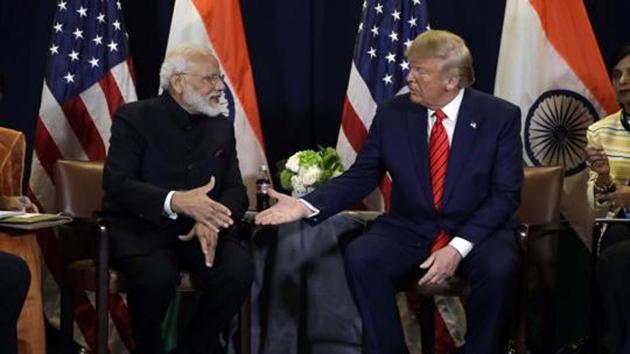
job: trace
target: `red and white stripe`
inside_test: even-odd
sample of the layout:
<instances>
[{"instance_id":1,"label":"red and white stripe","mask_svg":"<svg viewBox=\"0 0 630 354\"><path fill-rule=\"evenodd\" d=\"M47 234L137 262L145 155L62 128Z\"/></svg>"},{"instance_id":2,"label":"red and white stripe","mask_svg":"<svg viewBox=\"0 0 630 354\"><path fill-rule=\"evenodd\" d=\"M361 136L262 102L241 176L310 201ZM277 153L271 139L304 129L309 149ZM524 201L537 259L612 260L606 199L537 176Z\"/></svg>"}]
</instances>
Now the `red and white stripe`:
<instances>
[{"instance_id":1,"label":"red and white stripe","mask_svg":"<svg viewBox=\"0 0 630 354\"><path fill-rule=\"evenodd\" d=\"M44 82L42 99L35 131L35 142L29 186L29 194L44 211L56 211L56 197L52 171L55 162L60 159L71 159L104 161L109 143L111 122L116 109L124 103L137 100L135 86L130 70L131 63L129 60L116 65L99 81L76 97L61 105L57 101ZM45 260L44 275L44 307L48 320L55 326L59 326L59 288L58 284L61 274L61 260L59 256L56 236L50 231L38 232L38 240ZM93 295L84 293L75 295L75 339L85 346L94 349L96 340L96 316ZM110 301L110 348L117 353L125 353L132 345L126 307L121 296L111 296Z\"/></svg>"},{"instance_id":2,"label":"red and white stripe","mask_svg":"<svg viewBox=\"0 0 630 354\"><path fill-rule=\"evenodd\" d=\"M361 76L353 61L351 69L346 99L344 103L341 126L339 134L336 148L346 169L350 167L354 162L358 152L364 143L376 112L377 106L366 83ZM380 188L371 193L363 202L366 208L370 210L383 211L389 209L389 198L391 187L391 179L388 173L382 180Z\"/></svg>"}]
</instances>

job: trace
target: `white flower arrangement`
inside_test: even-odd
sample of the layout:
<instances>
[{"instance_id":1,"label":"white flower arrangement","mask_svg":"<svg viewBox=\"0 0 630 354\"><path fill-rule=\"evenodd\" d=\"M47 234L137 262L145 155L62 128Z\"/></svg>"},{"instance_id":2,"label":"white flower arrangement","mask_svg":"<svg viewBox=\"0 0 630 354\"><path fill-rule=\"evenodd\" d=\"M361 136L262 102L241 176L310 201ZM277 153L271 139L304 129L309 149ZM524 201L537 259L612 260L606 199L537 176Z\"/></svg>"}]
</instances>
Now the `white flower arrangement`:
<instances>
[{"instance_id":1,"label":"white flower arrangement","mask_svg":"<svg viewBox=\"0 0 630 354\"><path fill-rule=\"evenodd\" d=\"M313 150L305 150L297 152L286 160L279 163L279 178L282 187L287 190L292 191L294 195L302 196L328 180L338 176L343 172L343 166L339 157L335 149L330 147L325 148L321 148L317 151Z\"/></svg>"}]
</instances>

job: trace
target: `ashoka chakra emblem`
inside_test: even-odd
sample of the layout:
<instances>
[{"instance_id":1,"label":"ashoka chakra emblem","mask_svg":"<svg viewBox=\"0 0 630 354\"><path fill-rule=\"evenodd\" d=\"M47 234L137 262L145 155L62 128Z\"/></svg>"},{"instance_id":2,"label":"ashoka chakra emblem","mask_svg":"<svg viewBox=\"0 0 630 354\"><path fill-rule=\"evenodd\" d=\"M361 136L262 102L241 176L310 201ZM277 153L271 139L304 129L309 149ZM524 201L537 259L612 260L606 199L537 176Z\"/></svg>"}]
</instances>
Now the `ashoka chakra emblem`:
<instances>
[{"instance_id":1,"label":"ashoka chakra emblem","mask_svg":"<svg viewBox=\"0 0 630 354\"><path fill-rule=\"evenodd\" d=\"M591 103L585 98L576 92L565 90L551 90L542 94L534 103L529 110L526 118L524 130L524 144L527 155L534 165L562 165L565 169L565 174L569 176L581 171L586 167L584 160L584 149L587 143L586 136L587 127L597 119L597 114Z\"/></svg>"}]
</instances>

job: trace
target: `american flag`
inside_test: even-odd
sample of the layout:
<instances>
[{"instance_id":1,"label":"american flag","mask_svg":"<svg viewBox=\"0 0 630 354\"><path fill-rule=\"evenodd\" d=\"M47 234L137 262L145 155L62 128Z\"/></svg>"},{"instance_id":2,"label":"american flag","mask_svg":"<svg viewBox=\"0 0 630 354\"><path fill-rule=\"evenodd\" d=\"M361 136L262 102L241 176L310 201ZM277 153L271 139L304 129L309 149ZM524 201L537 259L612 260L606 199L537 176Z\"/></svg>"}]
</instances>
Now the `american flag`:
<instances>
[{"instance_id":1,"label":"american flag","mask_svg":"<svg viewBox=\"0 0 630 354\"><path fill-rule=\"evenodd\" d=\"M51 211L55 209L55 188L52 178L52 167L58 159L104 160L109 143L111 120L117 108L124 103L136 100L135 86L131 74L132 68L128 45L128 35L124 27L120 1L102 0L60 0L57 5L52 28L52 34L39 114L37 121L30 182L30 194L44 210ZM37 235L46 264L44 275L46 315L51 323L58 324L58 306L59 302L57 280L60 275L60 260L56 250L54 234L44 232ZM95 348L95 311L88 294L78 294L75 298L75 318L79 331L75 331L78 341L91 348ZM111 324L119 330L111 337L113 343L124 343L124 348L110 348L115 352L125 352L132 344L127 322L125 305L119 296L110 298Z\"/></svg>"},{"instance_id":2,"label":"american flag","mask_svg":"<svg viewBox=\"0 0 630 354\"><path fill-rule=\"evenodd\" d=\"M364 0L361 19L358 29L346 98L343 110L342 122L337 144L337 149L346 168L353 163L366 138L378 105L398 94L408 92L405 79L409 69L409 64L405 57L405 52L415 38L429 27L427 0ZM451 321L453 312L459 315L464 312L458 298L436 298L437 311L435 316L436 344L436 353L443 353L461 343L460 335L452 339L450 333L463 333L459 328L447 328L446 324L456 326L461 323L461 316L455 321ZM370 209L379 210L388 210L391 180L388 174L383 178L379 189L374 191L363 203ZM409 339L414 335L410 332L417 330L417 326L405 327ZM408 343L411 353L418 351L417 343ZM403 306L400 311L407 311Z\"/></svg>"},{"instance_id":3,"label":"american flag","mask_svg":"<svg viewBox=\"0 0 630 354\"><path fill-rule=\"evenodd\" d=\"M405 57L405 51L415 37L428 28L428 16L426 0L364 0L361 20L358 30L346 99L344 104L342 122L337 144L337 149L346 168L354 162L357 153L363 145L376 110L377 105L406 90L406 76L409 65ZM387 209L389 202L390 179L387 175L381 184L381 190L372 194L365 202L369 208L378 210Z\"/></svg>"}]
</instances>

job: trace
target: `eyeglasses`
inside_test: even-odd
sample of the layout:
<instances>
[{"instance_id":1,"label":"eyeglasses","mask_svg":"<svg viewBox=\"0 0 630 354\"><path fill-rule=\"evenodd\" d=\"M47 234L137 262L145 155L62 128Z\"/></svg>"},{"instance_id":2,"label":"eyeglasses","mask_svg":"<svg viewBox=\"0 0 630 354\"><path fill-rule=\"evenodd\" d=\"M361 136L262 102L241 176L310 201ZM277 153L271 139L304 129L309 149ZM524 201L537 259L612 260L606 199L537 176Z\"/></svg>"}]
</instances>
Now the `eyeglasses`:
<instances>
[{"instance_id":1,"label":"eyeglasses","mask_svg":"<svg viewBox=\"0 0 630 354\"><path fill-rule=\"evenodd\" d=\"M205 84L211 85L215 85L220 82L223 83L225 78L224 74L216 74L204 76L199 74L180 72L179 74L191 76L200 77L201 81Z\"/></svg>"}]
</instances>

